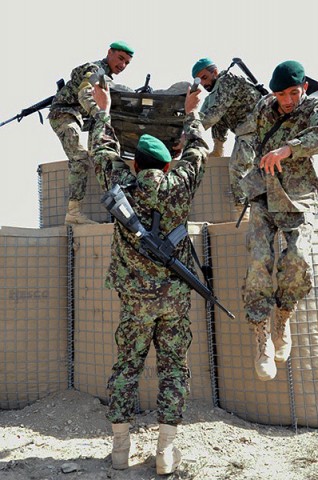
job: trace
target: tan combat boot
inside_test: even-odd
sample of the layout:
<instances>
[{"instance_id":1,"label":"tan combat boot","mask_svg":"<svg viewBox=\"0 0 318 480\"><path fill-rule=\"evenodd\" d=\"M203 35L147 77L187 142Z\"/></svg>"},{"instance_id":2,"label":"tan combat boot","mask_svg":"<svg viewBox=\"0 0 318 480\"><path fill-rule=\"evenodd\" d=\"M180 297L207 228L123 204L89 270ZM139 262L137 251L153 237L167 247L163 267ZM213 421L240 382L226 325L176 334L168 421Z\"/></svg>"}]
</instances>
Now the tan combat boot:
<instances>
[{"instance_id":1,"label":"tan combat boot","mask_svg":"<svg viewBox=\"0 0 318 480\"><path fill-rule=\"evenodd\" d=\"M159 434L156 457L156 470L158 475L166 475L174 472L178 467L181 461L181 453L177 448L173 446L173 442L175 438L177 431L177 427L166 424L159 424Z\"/></svg>"},{"instance_id":2,"label":"tan combat boot","mask_svg":"<svg viewBox=\"0 0 318 480\"><path fill-rule=\"evenodd\" d=\"M98 222L95 222L87 217L82 213L81 212L81 202L77 200L69 200L67 214L66 212L65 223L67 225L92 224L96 224Z\"/></svg>"},{"instance_id":3,"label":"tan combat boot","mask_svg":"<svg viewBox=\"0 0 318 480\"><path fill-rule=\"evenodd\" d=\"M130 424L128 423L119 423L117 424L112 424L113 436L113 447L111 457L112 455L112 467L117 470L121 470L129 468L129 462L128 464L130 445L131 445L130 440L129 428Z\"/></svg>"},{"instance_id":4,"label":"tan combat boot","mask_svg":"<svg viewBox=\"0 0 318 480\"><path fill-rule=\"evenodd\" d=\"M260 380L265 381L271 380L276 377L277 371L276 365L274 360L275 354L274 345L271 338L270 327L270 323L269 319L254 325L254 329L256 340L256 345L255 368L257 374Z\"/></svg>"},{"instance_id":5,"label":"tan combat boot","mask_svg":"<svg viewBox=\"0 0 318 480\"><path fill-rule=\"evenodd\" d=\"M216 157L222 157L224 154L224 142L221 141L217 139L215 139L213 140L214 144L214 147L211 153L211 156Z\"/></svg>"},{"instance_id":6,"label":"tan combat boot","mask_svg":"<svg viewBox=\"0 0 318 480\"><path fill-rule=\"evenodd\" d=\"M277 308L276 313L274 324L274 331L273 340L275 348L275 361L280 362L286 362L289 356L291 351L292 343L290 325L290 318L294 310L285 310Z\"/></svg>"}]
</instances>

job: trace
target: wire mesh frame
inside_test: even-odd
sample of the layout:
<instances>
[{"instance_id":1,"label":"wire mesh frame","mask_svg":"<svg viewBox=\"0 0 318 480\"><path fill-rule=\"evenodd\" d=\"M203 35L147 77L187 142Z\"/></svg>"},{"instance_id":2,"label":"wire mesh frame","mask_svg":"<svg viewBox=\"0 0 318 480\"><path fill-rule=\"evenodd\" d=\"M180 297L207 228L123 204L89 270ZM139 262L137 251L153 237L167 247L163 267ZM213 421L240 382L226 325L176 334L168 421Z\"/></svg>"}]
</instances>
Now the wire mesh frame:
<instances>
[{"instance_id":1,"label":"wire mesh frame","mask_svg":"<svg viewBox=\"0 0 318 480\"><path fill-rule=\"evenodd\" d=\"M39 215L39 219L38 217L39 223L39 227L42 228L43 228L43 187L42 172L42 168L39 164L37 171L38 175L38 195Z\"/></svg>"},{"instance_id":2,"label":"wire mesh frame","mask_svg":"<svg viewBox=\"0 0 318 480\"><path fill-rule=\"evenodd\" d=\"M287 371L288 385L288 391L290 402L290 411L292 422L291 426L296 432L297 428L297 424L296 407L294 387L294 382L292 370L292 366L290 357L289 357L286 364ZM283 250L284 239L281 231L279 231L278 234L278 246L279 254L281 254Z\"/></svg>"},{"instance_id":3,"label":"wire mesh frame","mask_svg":"<svg viewBox=\"0 0 318 480\"><path fill-rule=\"evenodd\" d=\"M215 318L214 314L215 310L215 303L207 301L206 306L206 319L207 325L208 345L210 372L212 395L212 399L214 408L219 406L219 393L217 377L217 361L215 331ZM211 247L207 224L204 224L202 231L203 241L203 253L204 263L210 266L213 273L212 259L211 254ZM210 282L213 287L213 280L211 277Z\"/></svg>"},{"instance_id":4,"label":"wire mesh frame","mask_svg":"<svg viewBox=\"0 0 318 480\"><path fill-rule=\"evenodd\" d=\"M68 253L67 258L67 344L68 366L68 388L70 389L74 388L74 261L73 238L73 231L71 226L67 226L67 249Z\"/></svg>"}]
</instances>

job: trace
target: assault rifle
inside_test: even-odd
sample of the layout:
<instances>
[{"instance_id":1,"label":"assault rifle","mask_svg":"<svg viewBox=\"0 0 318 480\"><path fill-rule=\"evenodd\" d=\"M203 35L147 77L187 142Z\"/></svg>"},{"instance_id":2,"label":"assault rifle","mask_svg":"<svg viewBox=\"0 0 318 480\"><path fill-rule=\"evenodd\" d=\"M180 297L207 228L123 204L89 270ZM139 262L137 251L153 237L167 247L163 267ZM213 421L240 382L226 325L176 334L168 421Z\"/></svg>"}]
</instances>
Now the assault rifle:
<instances>
[{"instance_id":1,"label":"assault rifle","mask_svg":"<svg viewBox=\"0 0 318 480\"><path fill-rule=\"evenodd\" d=\"M4 126L4 125L13 121L16 120L19 122L25 117L36 112L38 112L41 124L43 124L43 117L40 111L41 110L51 105L55 95L53 95L25 109L21 110L21 112L13 117L7 120L0 123L0 127ZM62 87L64 87L65 83L63 79L61 79L55 83L57 83L57 91L61 90Z\"/></svg>"},{"instance_id":2,"label":"assault rifle","mask_svg":"<svg viewBox=\"0 0 318 480\"><path fill-rule=\"evenodd\" d=\"M260 93L264 96L268 94L269 93L267 89L265 88L263 84L259 84L259 83L255 77L246 65L240 58L236 57L234 57L230 66L229 69L233 67L231 66L237 65L245 74L249 79L255 86Z\"/></svg>"},{"instance_id":3,"label":"assault rifle","mask_svg":"<svg viewBox=\"0 0 318 480\"><path fill-rule=\"evenodd\" d=\"M173 252L178 243L188 234L184 225L180 225L162 239L162 235L160 235L159 225L161 216L159 212L153 211L152 229L148 231L143 227L120 186L117 183L112 189L105 193L101 201L109 212L126 228L140 239L140 244L139 253L155 263L159 263L175 273L204 298L208 301L214 303L231 318L236 318L233 314L224 307L212 293L210 289L206 286L181 262L173 256Z\"/></svg>"}]
</instances>

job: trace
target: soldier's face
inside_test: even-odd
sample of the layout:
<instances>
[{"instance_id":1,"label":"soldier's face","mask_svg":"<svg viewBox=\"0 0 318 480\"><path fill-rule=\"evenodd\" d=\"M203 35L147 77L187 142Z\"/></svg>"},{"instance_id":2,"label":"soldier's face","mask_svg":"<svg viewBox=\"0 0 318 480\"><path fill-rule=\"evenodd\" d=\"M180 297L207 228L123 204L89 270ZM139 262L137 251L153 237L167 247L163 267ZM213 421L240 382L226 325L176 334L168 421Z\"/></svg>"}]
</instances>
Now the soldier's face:
<instances>
[{"instance_id":1,"label":"soldier's face","mask_svg":"<svg viewBox=\"0 0 318 480\"><path fill-rule=\"evenodd\" d=\"M197 75L201 80L201 84L204 88L206 91L211 92L215 83L218 73L217 69L216 69L212 72L206 69L202 69Z\"/></svg>"},{"instance_id":2,"label":"soldier's face","mask_svg":"<svg viewBox=\"0 0 318 480\"><path fill-rule=\"evenodd\" d=\"M308 87L307 81L304 85L293 86L286 89L280 92L273 92L277 100L279 105L279 109L280 113L285 113L285 114L293 112L299 104L303 95L306 91Z\"/></svg>"},{"instance_id":3,"label":"soldier's face","mask_svg":"<svg viewBox=\"0 0 318 480\"><path fill-rule=\"evenodd\" d=\"M108 51L107 58L107 62L110 68L112 73L116 75L122 72L129 64L132 58L129 54L123 51L119 50L109 49Z\"/></svg>"}]
</instances>

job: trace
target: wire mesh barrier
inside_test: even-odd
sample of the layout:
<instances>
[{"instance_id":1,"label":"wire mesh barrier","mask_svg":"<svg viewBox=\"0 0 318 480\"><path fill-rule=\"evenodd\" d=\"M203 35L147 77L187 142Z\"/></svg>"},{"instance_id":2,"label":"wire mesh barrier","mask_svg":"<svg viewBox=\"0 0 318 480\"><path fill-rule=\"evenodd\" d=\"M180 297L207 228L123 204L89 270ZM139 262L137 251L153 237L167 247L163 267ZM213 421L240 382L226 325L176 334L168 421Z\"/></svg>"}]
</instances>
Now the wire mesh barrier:
<instances>
[{"instance_id":1,"label":"wire mesh barrier","mask_svg":"<svg viewBox=\"0 0 318 480\"><path fill-rule=\"evenodd\" d=\"M10 228L0 229L0 313L1 323L0 332L0 408L5 409L21 408L44 396L67 387L68 360L67 355L67 242L66 229L62 227L41 230Z\"/></svg>"},{"instance_id":2,"label":"wire mesh barrier","mask_svg":"<svg viewBox=\"0 0 318 480\"><path fill-rule=\"evenodd\" d=\"M228 167L229 158L221 158L209 157L207 162L205 175L194 199L193 205L189 220L193 222L202 222L215 223L236 221L239 215L235 209L230 190ZM39 165L38 170L38 181L39 195L41 199L40 210L40 228L63 225L68 201L68 173L67 160ZM83 212L92 220L101 223L110 221L110 217L104 206L100 204L102 192L94 173L94 169L90 167L86 192L83 202ZM128 165L132 165L132 161L127 161ZM177 161L172 161L173 168Z\"/></svg>"},{"instance_id":3,"label":"wire mesh barrier","mask_svg":"<svg viewBox=\"0 0 318 480\"><path fill-rule=\"evenodd\" d=\"M100 203L101 191L91 170L84 208L85 213L100 224L69 227L56 226L64 223L67 200L67 161L39 166L40 229L22 229L5 227L0 230L0 309L1 313L0 394L0 408L21 408L50 393L72 388L97 396L107 402L106 384L116 357L116 347L114 337L120 314L120 305L117 293L104 288L104 277L110 261L113 224L109 222L108 213ZM228 158L215 159L211 157L191 213L189 231L201 262L210 265L212 273L211 282L217 299L237 317L230 320L218 306L209 304L193 291L191 313L193 340L188 357L191 374L191 399L212 399L210 403L247 420L265 424L318 427L318 331L317 318L318 258L317 223L312 256L314 272L314 287L308 296L300 302L291 322L293 345L290 358L287 363L278 365L278 375L271 382L260 382L254 371L255 339L246 321L241 296L241 289L248 262L246 247L247 222L243 221L239 229L235 228L236 214L229 195ZM147 358L144 371L140 379L139 395L136 401L136 410L156 408L157 384L155 351L152 347ZM276 243L276 251L285 248L280 236Z\"/></svg>"},{"instance_id":4,"label":"wire mesh barrier","mask_svg":"<svg viewBox=\"0 0 318 480\"><path fill-rule=\"evenodd\" d=\"M220 224L207 226L211 244L211 262L213 266L213 283L215 292L236 316L235 320L224 320L215 309L215 340L217 348L215 361L217 368L218 403L220 407L247 420L272 425L296 425L318 427L318 409L317 405L318 395L318 343L317 298L318 276L317 262L318 254L317 225L312 257L313 261L315 286L309 295L299 303L296 314L291 318L291 326L293 345L290 360L284 364L277 364L278 370L276 378L268 382L259 381L255 373L253 362L255 348L254 343L254 336L245 320L241 295L241 289L247 266L246 237L247 223L243 222L237 231L234 223ZM277 239L276 249L282 248Z\"/></svg>"}]
</instances>

